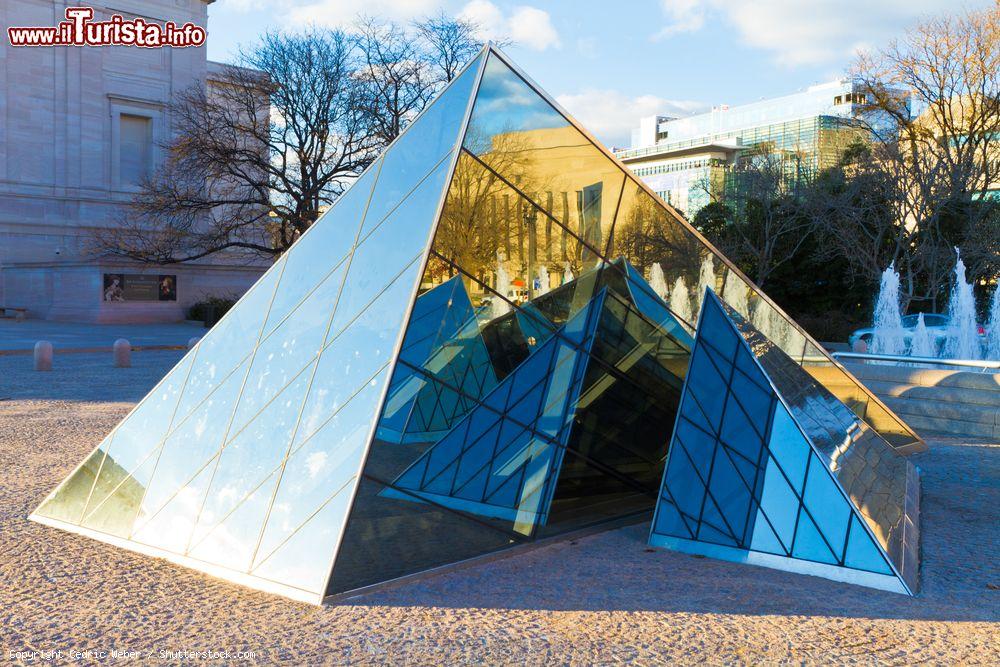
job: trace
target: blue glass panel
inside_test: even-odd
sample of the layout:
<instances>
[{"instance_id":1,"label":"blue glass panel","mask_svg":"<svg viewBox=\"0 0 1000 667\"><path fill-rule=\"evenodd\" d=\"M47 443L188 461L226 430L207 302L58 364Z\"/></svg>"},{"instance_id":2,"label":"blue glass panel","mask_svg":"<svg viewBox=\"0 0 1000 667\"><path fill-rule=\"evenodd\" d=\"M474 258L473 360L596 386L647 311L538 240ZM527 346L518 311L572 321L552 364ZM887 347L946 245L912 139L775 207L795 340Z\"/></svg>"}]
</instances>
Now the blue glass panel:
<instances>
[{"instance_id":1,"label":"blue glass panel","mask_svg":"<svg viewBox=\"0 0 1000 667\"><path fill-rule=\"evenodd\" d=\"M726 407L720 435L724 442L751 461L758 461L762 444L762 435L754 428L734 394L730 394Z\"/></svg>"},{"instance_id":2,"label":"blue glass panel","mask_svg":"<svg viewBox=\"0 0 1000 667\"><path fill-rule=\"evenodd\" d=\"M257 566L287 540L314 514L331 503L341 510L325 510L323 530L332 529L340 530L360 467L388 372L384 371L356 390L349 399L337 405L310 437L303 442L297 442L281 474L281 479L255 561ZM300 555L298 567L318 582L328 575L330 553L311 550ZM314 530L322 523L313 521Z\"/></svg>"},{"instance_id":3,"label":"blue glass panel","mask_svg":"<svg viewBox=\"0 0 1000 667\"><path fill-rule=\"evenodd\" d=\"M284 262L283 257L239 300L196 346L193 365L181 397L174 422L175 424L201 403L210 392L228 379L231 373L243 360L247 359L258 342Z\"/></svg>"},{"instance_id":4,"label":"blue glass panel","mask_svg":"<svg viewBox=\"0 0 1000 667\"><path fill-rule=\"evenodd\" d=\"M456 146L461 139L462 125L470 100L478 73L480 61L476 60L441 94L389 148L383 158L383 166L363 225L362 236L366 234L396 207L428 172ZM421 239L420 246L424 244L425 239Z\"/></svg>"},{"instance_id":5,"label":"blue glass panel","mask_svg":"<svg viewBox=\"0 0 1000 667\"><path fill-rule=\"evenodd\" d=\"M539 345L553 335L554 330L553 326L538 309L535 305L530 302L525 302L519 307L515 313L520 329L529 345L532 345L530 341L535 340L534 345Z\"/></svg>"},{"instance_id":6,"label":"blue glass panel","mask_svg":"<svg viewBox=\"0 0 1000 667\"><path fill-rule=\"evenodd\" d=\"M730 382L732 391L738 398L758 432L762 435L767 434L767 425L770 419L771 403L775 400L773 391L769 389L763 389L748 379L738 367Z\"/></svg>"},{"instance_id":7,"label":"blue glass panel","mask_svg":"<svg viewBox=\"0 0 1000 667\"><path fill-rule=\"evenodd\" d=\"M774 533L764 514L758 509L753 526L750 549L757 551L783 556L787 556L788 554L785 548L778 539Z\"/></svg>"},{"instance_id":8,"label":"blue glass panel","mask_svg":"<svg viewBox=\"0 0 1000 667\"><path fill-rule=\"evenodd\" d=\"M811 449L804 436L783 405L779 401L775 408L768 445L769 450L789 479L797 493L801 493L806 471L806 466Z\"/></svg>"},{"instance_id":9,"label":"blue glass panel","mask_svg":"<svg viewBox=\"0 0 1000 667\"><path fill-rule=\"evenodd\" d=\"M790 548L793 540L795 525L799 507L799 501L775 464L773 459L769 458L765 474L761 498L760 509L766 516L777 535L786 547Z\"/></svg>"},{"instance_id":10,"label":"blue glass panel","mask_svg":"<svg viewBox=\"0 0 1000 667\"><path fill-rule=\"evenodd\" d=\"M657 512L653 532L662 535L674 536L689 539L695 537L681 516L673 502L666 498L662 498L657 507Z\"/></svg>"},{"instance_id":11,"label":"blue glass panel","mask_svg":"<svg viewBox=\"0 0 1000 667\"><path fill-rule=\"evenodd\" d=\"M683 446L674 441L668 460L664 483L664 488L668 489L679 510L687 516L697 520L700 515L700 510L705 494L705 488L698 476Z\"/></svg>"},{"instance_id":12,"label":"blue glass panel","mask_svg":"<svg viewBox=\"0 0 1000 667\"><path fill-rule=\"evenodd\" d=\"M835 483L830 472L817 456L813 453L803 497L803 501L823 534L838 556L842 553L848 525L852 512L844 496Z\"/></svg>"},{"instance_id":13,"label":"blue glass panel","mask_svg":"<svg viewBox=\"0 0 1000 667\"><path fill-rule=\"evenodd\" d=\"M677 423L674 437L683 443L685 449L693 461L703 479L707 479L709 468L713 453L717 446L716 440L689 422L685 419L681 419ZM692 401L685 401L685 406L692 405Z\"/></svg>"},{"instance_id":14,"label":"blue glass panel","mask_svg":"<svg viewBox=\"0 0 1000 667\"><path fill-rule=\"evenodd\" d=\"M449 164L445 161L424 179L413 193L383 222L362 240L352 257L343 291L337 304L331 328L331 336L337 335L370 302L406 267L423 255L434 218L445 187Z\"/></svg>"},{"instance_id":15,"label":"blue glass panel","mask_svg":"<svg viewBox=\"0 0 1000 667\"><path fill-rule=\"evenodd\" d=\"M726 520L710 495L705 499L698 531L698 539L728 546L739 546L738 542L731 533L732 527L727 525Z\"/></svg>"},{"instance_id":16,"label":"blue glass panel","mask_svg":"<svg viewBox=\"0 0 1000 667\"><path fill-rule=\"evenodd\" d=\"M727 392L727 387L726 383L709 360L702 346L697 346L694 351L688 373L688 380L685 387L686 392L693 395L708 418L710 429L717 432L719 428ZM686 395L684 401L688 400Z\"/></svg>"},{"instance_id":17,"label":"blue glass panel","mask_svg":"<svg viewBox=\"0 0 1000 667\"><path fill-rule=\"evenodd\" d=\"M461 278L457 276L418 297L407 330L400 357L408 363L397 364L379 427L379 439L391 442L433 442L441 437L485 395L498 384L488 351L481 336L473 307ZM441 381L432 381L429 375Z\"/></svg>"},{"instance_id":18,"label":"blue glass panel","mask_svg":"<svg viewBox=\"0 0 1000 667\"><path fill-rule=\"evenodd\" d=\"M792 553L794 557L830 564L838 564L838 559L830 550L813 522L804 510L800 510L798 526L795 537Z\"/></svg>"},{"instance_id":19,"label":"blue glass panel","mask_svg":"<svg viewBox=\"0 0 1000 667\"><path fill-rule=\"evenodd\" d=\"M732 325L722 310L713 304L703 308L702 321L699 322L699 335L704 337L726 360L732 360L740 342Z\"/></svg>"},{"instance_id":20,"label":"blue glass panel","mask_svg":"<svg viewBox=\"0 0 1000 667\"><path fill-rule=\"evenodd\" d=\"M851 521L850 534L848 540L844 566L889 575L893 574L882 552L862 525L860 517L854 516Z\"/></svg>"},{"instance_id":21,"label":"blue glass panel","mask_svg":"<svg viewBox=\"0 0 1000 667\"><path fill-rule=\"evenodd\" d=\"M323 281L329 273L342 268L356 239L381 164L381 159L372 164L365 172L303 236L285 253L286 263L264 329L265 334L273 330L281 321L305 296L307 292Z\"/></svg>"},{"instance_id":22,"label":"blue glass panel","mask_svg":"<svg viewBox=\"0 0 1000 667\"><path fill-rule=\"evenodd\" d=\"M558 473L569 429L564 427L572 415L571 407L580 388L588 356L586 352L572 349L557 336L548 340L502 381L494 391L506 394L514 405L506 406L503 422L487 430L485 436L478 437L484 425L492 423L497 413L484 406L477 406L450 432L428 449L393 481L392 487L458 510L513 521L515 530L530 533L536 523L545 523L552 486L545 483L549 476ZM603 295L568 322L561 331L567 336L592 341L597 319L589 311L602 308ZM474 478L483 464L490 466L490 478L473 485L454 484L460 469L464 470L463 478ZM525 426L557 439L557 444L532 436ZM388 488L381 493L394 498L412 500L407 494ZM548 370L554 354L565 360L552 371ZM514 385L517 395L507 393L506 385ZM475 428L465 428L464 424L475 424Z\"/></svg>"},{"instance_id":23,"label":"blue glass panel","mask_svg":"<svg viewBox=\"0 0 1000 667\"><path fill-rule=\"evenodd\" d=\"M709 482L709 492L714 501L716 507L724 518L729 529L744 547L743 538L748 520L751 501L751 492L747 485L740 477L723 448L719 447L716 451L711 478Z\"/></svg>"}]
</instances>

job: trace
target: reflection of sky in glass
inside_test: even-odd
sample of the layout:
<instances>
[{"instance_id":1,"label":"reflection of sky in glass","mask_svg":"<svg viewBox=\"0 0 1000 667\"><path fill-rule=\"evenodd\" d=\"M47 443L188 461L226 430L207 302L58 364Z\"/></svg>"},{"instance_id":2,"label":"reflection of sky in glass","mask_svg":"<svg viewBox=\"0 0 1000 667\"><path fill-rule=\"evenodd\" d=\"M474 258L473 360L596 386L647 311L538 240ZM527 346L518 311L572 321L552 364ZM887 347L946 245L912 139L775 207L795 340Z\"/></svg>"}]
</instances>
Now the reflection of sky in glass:
<instances>
[{"instance_id":1,"label":"reflection of sky in glass","mask_svg":"<svg viewBox=\"0 0 1000 667\"><path fill-rule=\"evenodd\" d=\"M541 97L514 72L495 55L491 55L487 63L470 122L465 147L476 154L488 152L491 148L490 138L495 134L538 129L563 127L569 125L568 121Z\"/></svg>"}]
</instances>

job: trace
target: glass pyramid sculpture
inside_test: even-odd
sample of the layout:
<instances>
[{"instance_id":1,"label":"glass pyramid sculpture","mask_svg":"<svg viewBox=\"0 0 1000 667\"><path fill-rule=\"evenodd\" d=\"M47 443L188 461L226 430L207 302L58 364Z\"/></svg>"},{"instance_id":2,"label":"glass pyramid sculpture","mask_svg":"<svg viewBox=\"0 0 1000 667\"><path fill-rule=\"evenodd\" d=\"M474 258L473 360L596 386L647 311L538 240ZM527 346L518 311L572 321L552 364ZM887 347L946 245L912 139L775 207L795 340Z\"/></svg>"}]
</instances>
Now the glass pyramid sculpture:
<instances>
[{"instance_id":1,"label":"glass pyramid sculpture","mask_svg":"<svg viewBox=\"0 0 1000 667\"><path fill-rule=\"evenodd\" d=\"M487 46L307 233L296 243L33 513L33 519L186 565L247 585L310 601L568 531L652 510L688 363L700 294L710 285L852 405L851 409L900 447L920 447L918 438L596 142L495 49Z\"/></svg>"},{"instance_id":2,"label":"glass pyramid sculpture","mask_svg":"<svg viewBox=\"0 0 1000 667\"><path fill-rule=\"evenodd\" d=\"M917 469L746 320L709 290L705 298L649 543L681 551L820 576L907 594L916 594L918 582L919 516L919 475Z\"/></svg>"}]
</instances>

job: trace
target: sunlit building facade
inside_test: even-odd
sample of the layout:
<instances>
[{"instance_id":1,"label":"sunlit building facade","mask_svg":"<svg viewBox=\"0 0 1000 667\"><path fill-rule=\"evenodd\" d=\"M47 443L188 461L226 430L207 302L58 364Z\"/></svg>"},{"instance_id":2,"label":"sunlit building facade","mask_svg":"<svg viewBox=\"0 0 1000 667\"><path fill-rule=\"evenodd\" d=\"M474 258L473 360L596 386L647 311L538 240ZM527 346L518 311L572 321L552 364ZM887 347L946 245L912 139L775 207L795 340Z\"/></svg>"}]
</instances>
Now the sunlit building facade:
<instances>
[{"instance_id":1,"label":"sunlit building facade","mask_svg":"<svg viewBox=\"0 0 1000 667\"><path fill-rule=\"evenodd\" d=\"M923 447L918 437L523 75L498 51L488 46L51 495L31 515L38 521L311 603L484 554L616 521L648 519L658 499L703 301L712 289L783 349L791 363L831 389L849 412L890 443L887 456Z\"/></svg>"},{"instance_id":2,"label":"sunlit building facade","mask_svg":"<svg viewBox=\"0 0 1000 667\"><path fill-rule=\"evenodd\" d=\"M683 118L657 116L641 119L639 128L633 131L630 148L617 151L617 156L665 200L690 219L704 206L720 197L725 191L729 170L749 149L764 150L786 157L795 163L795 169L810 173L833 166L851 143L865 136L854 121L865 111L866 98L859 85L847 79L812 86L801 92L741 105L721 105L706 113Z\"/></svg>"}]
</instances>

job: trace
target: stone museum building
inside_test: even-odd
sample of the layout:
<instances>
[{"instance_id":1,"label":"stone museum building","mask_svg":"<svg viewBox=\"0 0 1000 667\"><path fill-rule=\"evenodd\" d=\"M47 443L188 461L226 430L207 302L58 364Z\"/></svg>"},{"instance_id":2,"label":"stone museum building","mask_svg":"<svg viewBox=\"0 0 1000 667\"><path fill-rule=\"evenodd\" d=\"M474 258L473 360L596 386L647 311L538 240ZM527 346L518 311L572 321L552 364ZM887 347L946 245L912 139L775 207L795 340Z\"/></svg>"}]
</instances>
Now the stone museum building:
<instances>
[{"instance_id":1,"label":"stone museum building","mask_svg":"<svg viewBox=\"0 0 1000 667\"><path fill-rule=\"evenodd\" d=\"M208 296L240 296L265 269L248 267L245 258L218 258L180 265L150 266L94 252L94 232L115 222L142 178L151 173L162 158L160 145L172 135L169 104L176 94L193 85L210 85L219 65L207 61L205 47L172 48L98 47L12 47L5 34L0 41L0 306L27 309L29 317L57 320L103 322L155 322L184 320L188 306ZM94 8L94 21L107 20L114 14L143 18L149 22L206 25L208 0L117 0L113 5L100 0L85 4ZM0 4L0 23L4 26L54 26L63 20L67 2L60 0L3 0Z\"/></svg>"}]
</instances>

